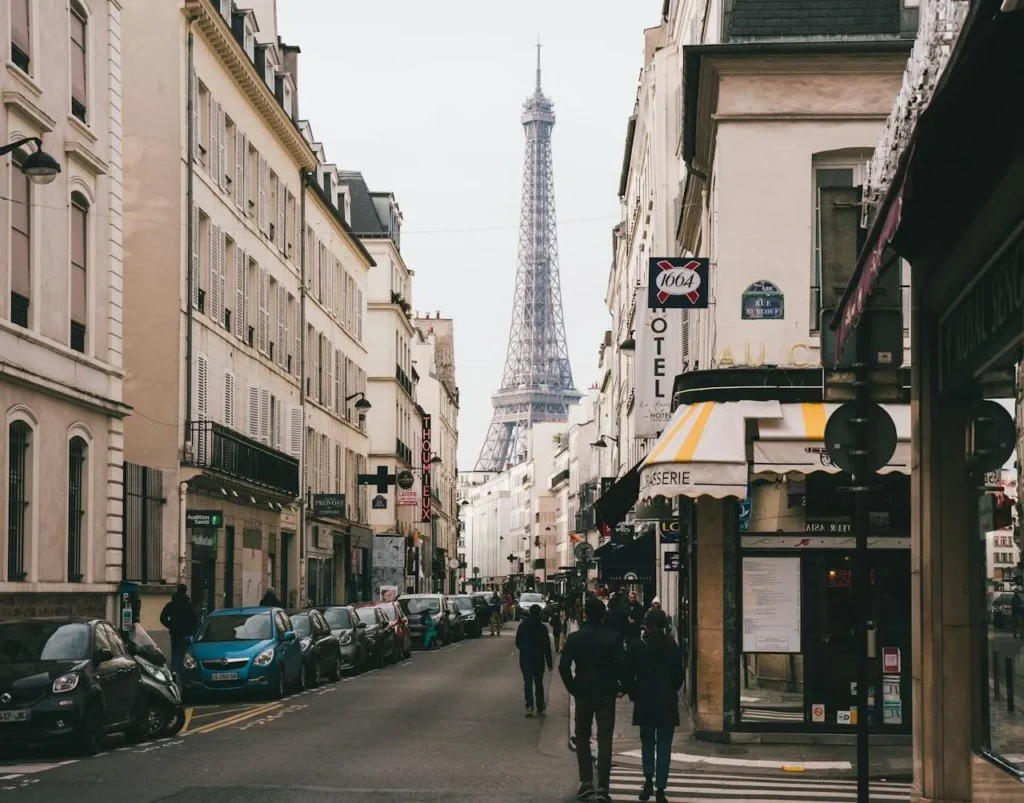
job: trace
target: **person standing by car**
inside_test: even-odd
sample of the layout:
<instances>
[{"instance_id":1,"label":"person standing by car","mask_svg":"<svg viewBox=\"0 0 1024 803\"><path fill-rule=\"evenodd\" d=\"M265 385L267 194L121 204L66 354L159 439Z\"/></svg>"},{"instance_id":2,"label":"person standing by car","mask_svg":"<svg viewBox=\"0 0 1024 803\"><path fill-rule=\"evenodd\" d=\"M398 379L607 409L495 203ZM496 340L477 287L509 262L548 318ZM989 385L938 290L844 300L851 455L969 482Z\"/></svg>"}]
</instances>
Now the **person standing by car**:
<instances>
[{"instance_id":1,"label":"person standing by car","mask_svg":"<svg viewBox=\"0 0 1024 803\"><path fill-rule=\"evenodd\" d=\"M259 604L262 607L271 607L284 608L283 604L277 595L275 589L272 587L268 587Z\"/></svg>"},{"instance_id":2,"label":"person standing by car","mask_svg":"<svg viewBox=\"0 0 1024 803\"><path fill-rule=\"evenodd\" d=\"M431 649L437 646L437 631L433 617L428 608L421 613L421 619L424 629L424 649Z\"/></svg>"},{"instance_id":3,"label":"person standing by car","mask_svg":"<svg viewBox=\"0 0 1024 803\"><path fill-rule=\"evenodd\" d=\"M661 609L652 609L645 615L643 636L632 641L629 645L626 662L627 672L626 687L634 706L632 724L640 727L642 765L645 780L638 799L646 802L654 792L656 803L667 803L665 792L668 780L674 731L679 724L678 694L684 679L682 653L675 641L664 632L668 623L667 615Z\"/></svg>"},{"instance_id":4,"label":"person standing by car","mask_svg":"<svg viewBox=\"0 0 1024 803\"><path fill-rule=\"evenodd\" d=\"M171 642L172 672L177 673L181 672L187 645L185 640L194 633L199 623L198 618L193 605L189 598L186 584L179 584L173 597L164 607L160 616L160 622L169 631Z\"/></svg>"},{"instance_id":5,"label":"person standing by car","mask_svg":"<svg viewBox=\"0 0 1024 803\"><path fill-rule=\"evenodd\" d=\"M621 696L625 670L625 657L621 634L603 624L606 611L605 604L596 598L590 598L585 605L586 625L567 636L560 660L559 672L567 691L575 698L575 713L574 728L580 785L577 794L577 799L595 799L604 803L610 803L609 789L613 738L617 696ZM598 785L595 790L593 780L594 770L591 749L591 735L595 718L597 723L598 754L597 759Z\"/></svg>"},{"instance_id":6,"label":"person standing by car","mask_svg":"<svg viewBox=\"0 0 1024 803\"><path fill-rule=\"evenodd\" d=\"M515 642L519 653L519 660L524 682L526 717L533 716L535 701L537 713L543 713L546 708L543 683L545 664L549 672L553 667L550 639L541 617L542 611L540 605L535 605L530 608L528 616L517 629Z\"/></svg>"}]
</instances>

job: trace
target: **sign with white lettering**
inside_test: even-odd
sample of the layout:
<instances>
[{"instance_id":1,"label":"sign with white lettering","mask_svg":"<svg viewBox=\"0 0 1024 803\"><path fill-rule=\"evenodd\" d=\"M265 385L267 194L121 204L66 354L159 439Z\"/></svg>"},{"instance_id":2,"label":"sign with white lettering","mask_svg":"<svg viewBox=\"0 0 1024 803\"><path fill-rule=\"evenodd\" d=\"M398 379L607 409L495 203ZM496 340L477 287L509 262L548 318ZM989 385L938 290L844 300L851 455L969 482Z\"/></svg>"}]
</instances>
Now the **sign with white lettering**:
<instances>
[{"instance_id":1,"label":"sign with white lettering","mask_svg":"<svg viewBox=\"0 0 1024 803\"><path fill-rule=\"evenodd\" d=\"M708 307L709 295L709 258L673 257L655 258L649 259L648 302L646 306L650 308L690 309L695 308L703 309Z\"/></svg>"},{"instance_id":2,"label":"sign with white lettering","mask_svg":"<svg viewBox=\"0 0 1024 803\"><path fill-rule=\"evenodd\" d=\"M1021 337L1021 319L1024 308L1024 233L1018 233L1008 246L995 258L943 316L939 325L940 361L940 389L947 390L984 371Z\"/></svg>"},{"instance_id":3,"label":"sign with white lettering","mask_svg":"<svg viewBox=\"0 0 1024 803\"><path fill-rule=\"evenodd\" d=\"M432 507L431 492L431 481L430 470L432 457L431 432L431 415L425 413L422 417L422 429L421 452L422 465L421 496L421 521L428 524L431 520Z\"/></svg>"},{"instance_id":4,"label":"sign with white lettering","mask_svg":"<svg viewBox=\"0 0 1024 803\"><path fill-rule=\"evenodd\" d=\"M784 297L778 286L767 280L760 280L748 286L742 293L741 318L745 320L782 320L784 316Z\"/></svg>"},{"instance_id":5,"label":"sign with white lettering","mask_svg":"<svg viewBox=\"0 0 1024 803\"><path fill-rule=\"evenodd\" d=\"M682 369L682 332L684 311L677 309L649 309L637 298L638 325L636 330L635 377L635 436L654 438L665 429L671 418L671 403L674 378ZM642 288L637 294L645 292Z\"/></svg>"}]
</instances>

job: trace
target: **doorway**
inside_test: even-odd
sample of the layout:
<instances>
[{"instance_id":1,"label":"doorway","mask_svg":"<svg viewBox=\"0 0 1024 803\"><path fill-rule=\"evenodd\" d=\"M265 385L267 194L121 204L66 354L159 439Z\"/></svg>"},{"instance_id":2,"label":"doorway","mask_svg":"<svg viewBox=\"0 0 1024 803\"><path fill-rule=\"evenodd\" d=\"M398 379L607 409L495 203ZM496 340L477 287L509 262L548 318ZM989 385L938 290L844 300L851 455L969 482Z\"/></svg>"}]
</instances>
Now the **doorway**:
<instances>
[{"instance_id":1,"label":"doorway","mask_svg":"<svg viewBox=\"0 0 1024 803\"><path fill-rule=\"evenodd\" d=\"M234 560L235 552L235 526L225 526L225 548L223 582L223 593L224 607L229 608L234 606L234 592L235 564Z\"/></svg>"},{"instance_id":2,"label":"doorway","mask_svg":"<svg viewBox=\"0 0 1024 803\"><path fill-rule=\"evenodd\" d=\"M191 572L191 593L193 605L201 622L216 607L215 600L215 585L216 555L213 547L193 544L192 549Z\"/></svg>"}]
</instances>

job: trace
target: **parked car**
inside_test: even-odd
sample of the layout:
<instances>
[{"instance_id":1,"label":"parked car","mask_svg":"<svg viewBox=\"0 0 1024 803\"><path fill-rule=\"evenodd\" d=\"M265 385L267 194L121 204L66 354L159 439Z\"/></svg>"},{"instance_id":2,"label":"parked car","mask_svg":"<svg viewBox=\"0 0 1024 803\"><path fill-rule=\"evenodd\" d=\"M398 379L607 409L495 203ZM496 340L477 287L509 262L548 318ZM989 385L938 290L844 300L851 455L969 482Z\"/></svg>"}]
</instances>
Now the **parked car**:
<instances>
[{"instance_id":1,"label":"parked car","mask_svg":"<svg viewBox=\"0 0 1024 803\"><path fill-rule=\"evenodd\" d=\"M411 657L412 647L408 621L397 601L389 601L377 605L388 620L391 628L394 632L399 661Z\"/></svg>"},{"instance_id":2,"label":"parked car","mask_svg":"<svg viewBox=\"0 0 1024 803\"><path fill-rule=\"evenodd\" d=\"M456 613L461 621L465 635L473 637L479 637L482 633L482 628L477 616L477 609L474 605L472 598L467 595L457 595L450 598L456 609Z\"/></svg>"},{"instance_id":3,"label":"parked car","mask_svg":"<svg viewBox=\"0 0 1024 803\"><path fill-rule=\"evenodd\" d=\"M359 621L365 625L365 632L369 661L379 668L384 666L386 661L397 661L397 652L394 632L390 629L388 620L383 613L372 603L363 603L355 607Z\"/></svg>"},{"instance_id":4,"label":"parked car","mask_svg":"<svg viewBox=\"0 0 1024 803\"><path fill-rule=\"evenodd\" d=\"M449 628L450 640L452 642L461 640L466 637L465 623L460 613L460 609L453 600L449 597L447 604L449 615Z\"/></svg>"},{"instance_id":5,"label":"parked car","mask_svg":"<svg viewBox=\"0 0 1024 803\"><path fill-rule=\"evenodd\" d=\"M540 606L542 610L542 619L546 620L546 616L544 612L546 605L546 601L542 593L524 592L520 594L515 606L514 615L515 620L519 621L527 617L530 609L535 605Z\"/></svg>"},{"instance_id":6,"label":"parked car","mask_svg":"<svg viewBox=\"0 0 1024 803\"><path fill-rule=\"evenodd\" d=\"M319 686L324 677L333 682L340 680L342 672L342 663L339 640L333 633L330 626L318 610L310 609L296 611L289 614L291 625L302 651L307 687L314 688Z\"/></svg>"},{"instance_id":7,"label":"parked car","mask_svg":"<svg viewBox=\"0 0 1024 803\"><path fill-rule=\"evenodd\" d=\"M302 652L286 612L280 608L258 607L241 607L215 610L204 621L194 639L190 639L183 663L181 677L184 695L191 696L206 693L243 693L253 691L269 692L275 698L283 697L290 686L304 691L306 684Z\"/></svg>"},{"instance_id":8,"label":"parked car","mask_svg":"<svg viewBox=\"0 0 1024 803\"><path fill-rule=\"evenodd\" d=\"M488 605L489 613L495 613L502 614L502 599L495 591L481 591L479 592L474 592L470 595L475 599L483 600ZM489 614L487 620L489 623Z\"/></svg>"},{"instance_id":9,"label":"parked car","mask_svg":"<svg viewBox=\"0 0 1024 803\"><path fill-rule=\"evenodd\" d=\"M77 617L55 618L23 619L0 622L0 742L26 744L71 742L84 754L98 753L102 736L122 731L131 742L143 739L140 687L141 671L112 625L102 620Z\"/></svg>"},{"instance_id":10,"label":"parked car","mask_svg":"<svg viewBox=\"0 0 1024 803\"><path fill-rule=\"evenodd\" d=\"M334 636L338 638L343 671L352 671L359 673L366 669L369 654L365 635L366 627L360 620L352 606L325 606L321 611Z\"/></svg>"},{"instance_id":11,"label":"parked car","mask_svg":"<svg viewBox=\"0 0 1024 803\"><path fill-rule=\"evenodd\" d=\"M447 602L447 598L442 594L405 594L400 596L398 601L401 608L408 621L413 645L423 647L425 629L421 619L425 611L433 620L441 644L447 643L451 640L450 627L450 612Z\"/></svg>"},{"instance_id":12,"label":"parked car","mask_svg":"<svg viewBox=\"0 0 1024 803\"><path fill-rule=\"evenodd\" d=\"M993 624L997 628L1010 626L1013 620L1012 615L1012 604L1013 592L1000 592L995 595L991 601L990 606L990 617Z\"/></svg>"}]
</instances>

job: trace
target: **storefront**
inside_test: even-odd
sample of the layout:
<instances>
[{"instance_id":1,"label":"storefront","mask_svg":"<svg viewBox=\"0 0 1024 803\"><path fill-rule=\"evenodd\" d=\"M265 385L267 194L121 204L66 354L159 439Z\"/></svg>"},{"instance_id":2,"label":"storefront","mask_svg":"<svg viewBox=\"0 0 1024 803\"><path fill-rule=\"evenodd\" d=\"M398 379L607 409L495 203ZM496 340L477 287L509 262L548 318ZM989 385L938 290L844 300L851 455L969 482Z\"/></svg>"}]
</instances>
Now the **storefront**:
<instances>
[{"instance_id":1,"label":"storefront","mask_svg":"<svg viewBox=\"0 0 1024 803\"><path fill-rule=\"evenodd\" d=\"M1011 414L1023 390L1019 377L1024 332L1024 82L1020 43L1024 40L1024 12L1002 10L1000 0L980 0L972 6L938 86L917 123L882 202L839 314L839 338L850 337L883 267L877 257L888 245L912 265L913 443L911 574L917 620L912 630L915 800L1004 802L1024 800L1024 722L1019 697L1024 679L1024 652L1010 634L996 626L986 604L985 536L992 517L993 491L983 476L1006 439L1019 441L1012 426L1004 437L997 432L1006 416L981 402L996 399Z\"/></svg>"}]
</instances>

